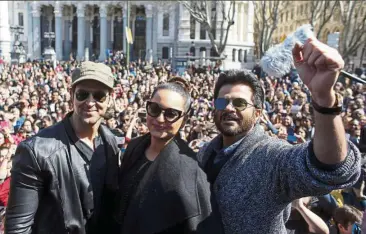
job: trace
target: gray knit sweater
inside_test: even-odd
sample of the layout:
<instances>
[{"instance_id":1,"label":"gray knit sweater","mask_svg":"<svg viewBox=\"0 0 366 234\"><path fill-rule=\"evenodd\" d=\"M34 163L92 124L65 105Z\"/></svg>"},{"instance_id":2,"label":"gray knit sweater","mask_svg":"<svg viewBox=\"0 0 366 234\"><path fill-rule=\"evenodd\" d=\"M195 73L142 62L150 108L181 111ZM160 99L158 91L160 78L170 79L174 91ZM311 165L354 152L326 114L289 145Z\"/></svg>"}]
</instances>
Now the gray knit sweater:
<instances>
[{"instance_id":1,"label":"gray knit sweater","mask_svg":"<svg viewBox=\"0 0 366 234\"><path fill-rule=\"evenodd\" d=\"M226 233L231 234L255 234L286 233L285 224L289 217L291 201L301 197L323 195L333 190L352 186L357 180L360 174L360 152L350 141L347 159L338 165L329 166L321 163L316 159L311 142L293 146L282 140L268 136L260 126L256 126L243 140L235 150L221 170L213 186L214 191ZM203 169L211 154L222 145L222 136L217 136L198 153L198 159Z\"/></svg>"}]
</instances>

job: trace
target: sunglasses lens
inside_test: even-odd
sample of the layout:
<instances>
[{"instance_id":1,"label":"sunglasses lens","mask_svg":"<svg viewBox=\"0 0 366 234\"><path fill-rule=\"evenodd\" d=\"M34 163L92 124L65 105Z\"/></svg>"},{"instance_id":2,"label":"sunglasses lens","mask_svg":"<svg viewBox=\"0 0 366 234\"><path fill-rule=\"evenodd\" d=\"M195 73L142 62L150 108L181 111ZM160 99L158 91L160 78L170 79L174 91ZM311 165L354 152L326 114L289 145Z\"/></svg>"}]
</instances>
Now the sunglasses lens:
<instances>
[{"instance_id":1,"label":"sunglasses lens","mask_svg":"<svg viewBox=\"0 0 366 234\"><path fill-rule=\"evenodd\" d=\"M106 100L107 94L103 92L97 92L93 93L94 100L98 102L104 102Z\"/></svg>"},{"instance_id":2,"label":"sunglasses lens","mask_svg":"<svg viewBox=\"0 0 366 234\"><path fill-rule=\"evenodd\" d=\"M160 115L161 111L162 111L159 105L155 103L151 102L149 102L147 106L147 111L148 115L153 116L151 117L156 117Z\"/></svg>"},{"instance_id":3,"label":"sunglasses lens","mask_svg":"<svg viewBox=\"0 0 366 234\"><path fill-rule=\"evenodd\" d=\"M215 109L220 110L224 110L229 103L229 101L227 99L223 98L217 98L214 102Z\"/></svg>"},{"instance_id":4,"label":"sunglasses lens","mask_svg":"<svg viewBox=\"0 0 366 234\"><path fill-rule=\"evenodd\" d=\"M81 90L77 92L76 95L76 99L79 101L83 101L87 99L89 95L89 92L83 91L81 91Z\"/></svg>"},{"instance_id":5,"label":"sunglasses lens","mask_svg":"<svg viewBox=\"0 0 366 234\"><path fill-rule=\"evenodd\" d=\"M244 110L247 106L248 104L246 100L241 98L235 98L237 99L233 99L232 103L235 108L239 110Z\"/></svg>"},{"instance_id":6,"label":"sunglasses lens","mask_svg":"<svg viewBox=\"0 0 366 234\"><path fill-rule=\"evenodd\" d=\"M164 115L167 121L172 122L179 118L181 114L179 111L172 109L166 109Z\"/></svg>"}]
</instances>

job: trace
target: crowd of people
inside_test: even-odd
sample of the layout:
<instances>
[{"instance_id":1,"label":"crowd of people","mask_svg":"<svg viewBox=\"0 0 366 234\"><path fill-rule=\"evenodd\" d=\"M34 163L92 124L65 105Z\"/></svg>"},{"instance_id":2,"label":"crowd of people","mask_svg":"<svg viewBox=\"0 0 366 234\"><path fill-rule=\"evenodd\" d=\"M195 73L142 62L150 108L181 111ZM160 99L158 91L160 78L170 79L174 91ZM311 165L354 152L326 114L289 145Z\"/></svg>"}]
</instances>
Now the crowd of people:
<instances>
[{"instance_id":1,"label":"crowd of people","mask_svg":"<svg viewBox=\"0 0 366 234\"><path fill-rule=\"evenodd\" d=\"M72 109L70 90L72 82L71 74L80 64L76 61L58 62L55 68L48 62L30 61L24 64L12 65L5 63L0 64L0 180L0 206L6 207L11 177L12 158L15 153L18 144L57 122L61 121ZM171 71L170 64L160 61L154 64L149 64L141 60L130 63L128 68L118 56L109 58L105 63L110 67L115 79L113 98L113 105L104 117L106 126L116 135L121 142L121 150L124 151L132 138L145 135L149 131L146 125L146 105L156 86L178 76L189 84L189 88L193 101L186 124L179 132L181 138L189 143L190 147L196 152L220 133L214 123L214 87L219 74L219 69L207 67L200 69L190 68L182 74L176 74ZM293 73L281 78L269 77L254 69L253 71L262 84L265 94L264 111L259 124L270 136L286 140L293 145L306 142L312 139L315 127L312 110L310 92L297 75ZM293 202L294 209L287 226L289 232L300 233L329 233L328 227L339 223L338 230L348 231L353 228L353 224L361 223L362 213L366 208L366 198L363 192L364 186L363 177L355 187L343 190L337 190L322 197L310 197L297 200ZM335 84L335 91L344 97L342 116L348 139L361 148L361 130L366 124L365 107L366 99L366 86L359 83L353 83L348 80ZM309 211L318 216L324 222L325 228L320 224L316 227L308 220Z\"/></svg>"}]
</instances>

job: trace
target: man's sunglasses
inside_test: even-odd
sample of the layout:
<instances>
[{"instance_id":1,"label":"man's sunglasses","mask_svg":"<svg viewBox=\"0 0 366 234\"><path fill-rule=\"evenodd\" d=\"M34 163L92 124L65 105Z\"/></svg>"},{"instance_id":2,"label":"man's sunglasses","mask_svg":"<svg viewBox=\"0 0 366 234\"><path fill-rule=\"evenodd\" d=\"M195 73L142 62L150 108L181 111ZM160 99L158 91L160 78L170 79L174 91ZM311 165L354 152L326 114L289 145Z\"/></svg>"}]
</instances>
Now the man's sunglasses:
<instances>
[{"instance_id":1,"label":"man's sunglasses","mask_svg":"<svg viewBox=\"0 0 366 234\"><path fill-rule=\"evenodd\" d=\"M155 118L159 116L163 111L164 120L169 123L173 123L175 122L183 116L183 111L178 110L171 108L163 108L158 104L154 102L148 101L147 102L146 109L148 115Z\"/></svg>"},{"instance_id":2,"label":"man's sunglasses","mask_svg":"<svg viewBox=\"0 0 366 234\"><path fill-rule=\"evenodd\" d=\"M81 102L86 100L89 96L90 95L92 95L93 99L97 102L102 103L106 100L107 96L108 93L100 91L92 92L87 91L83 90L78 90L75 95L76 99Z\"/></svg>"},{"instance_id":3,"label":"man's sunglasses","mask_svg":"<svg viewBox=\"0 0 366 234\"><path fill-rule=\"evenodd\" d=\"M225 110L226 107L231 103L235 109L241 111L245 110L248 106L255 106L252 104L248 103L245 99L241 98L228 99L224 98L218 98L214 101L214 105L215 109L220 111Z\"/></svg>"}]
</instances>

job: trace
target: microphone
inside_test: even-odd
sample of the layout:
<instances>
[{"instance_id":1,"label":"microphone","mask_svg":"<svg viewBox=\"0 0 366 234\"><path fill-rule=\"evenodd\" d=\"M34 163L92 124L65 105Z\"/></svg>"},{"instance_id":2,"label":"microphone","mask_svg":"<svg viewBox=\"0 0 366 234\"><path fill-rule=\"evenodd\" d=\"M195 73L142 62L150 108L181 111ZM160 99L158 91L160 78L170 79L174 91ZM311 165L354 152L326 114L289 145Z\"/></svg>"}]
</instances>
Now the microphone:
<instances>
[{"instance_id":1,"label":"microphone","mask_svg":"<svg viewBox=\"0 0 366 234\"><path fill-rule=\"evenodd\" d=\"M314 33L310 24L306 24L301 26L293 33L287 36L285 40L281 43L269 48L261 60L260 63L263 70L265 72L270 76L281 77L289 73L294 64L292 53L292 49L293 49L296 43L304 44L309 38L315 38ZM354 81L361 83L366 84L366 81L343 70L339 72L346 77Z\"/></svg>"}]
</instances>

